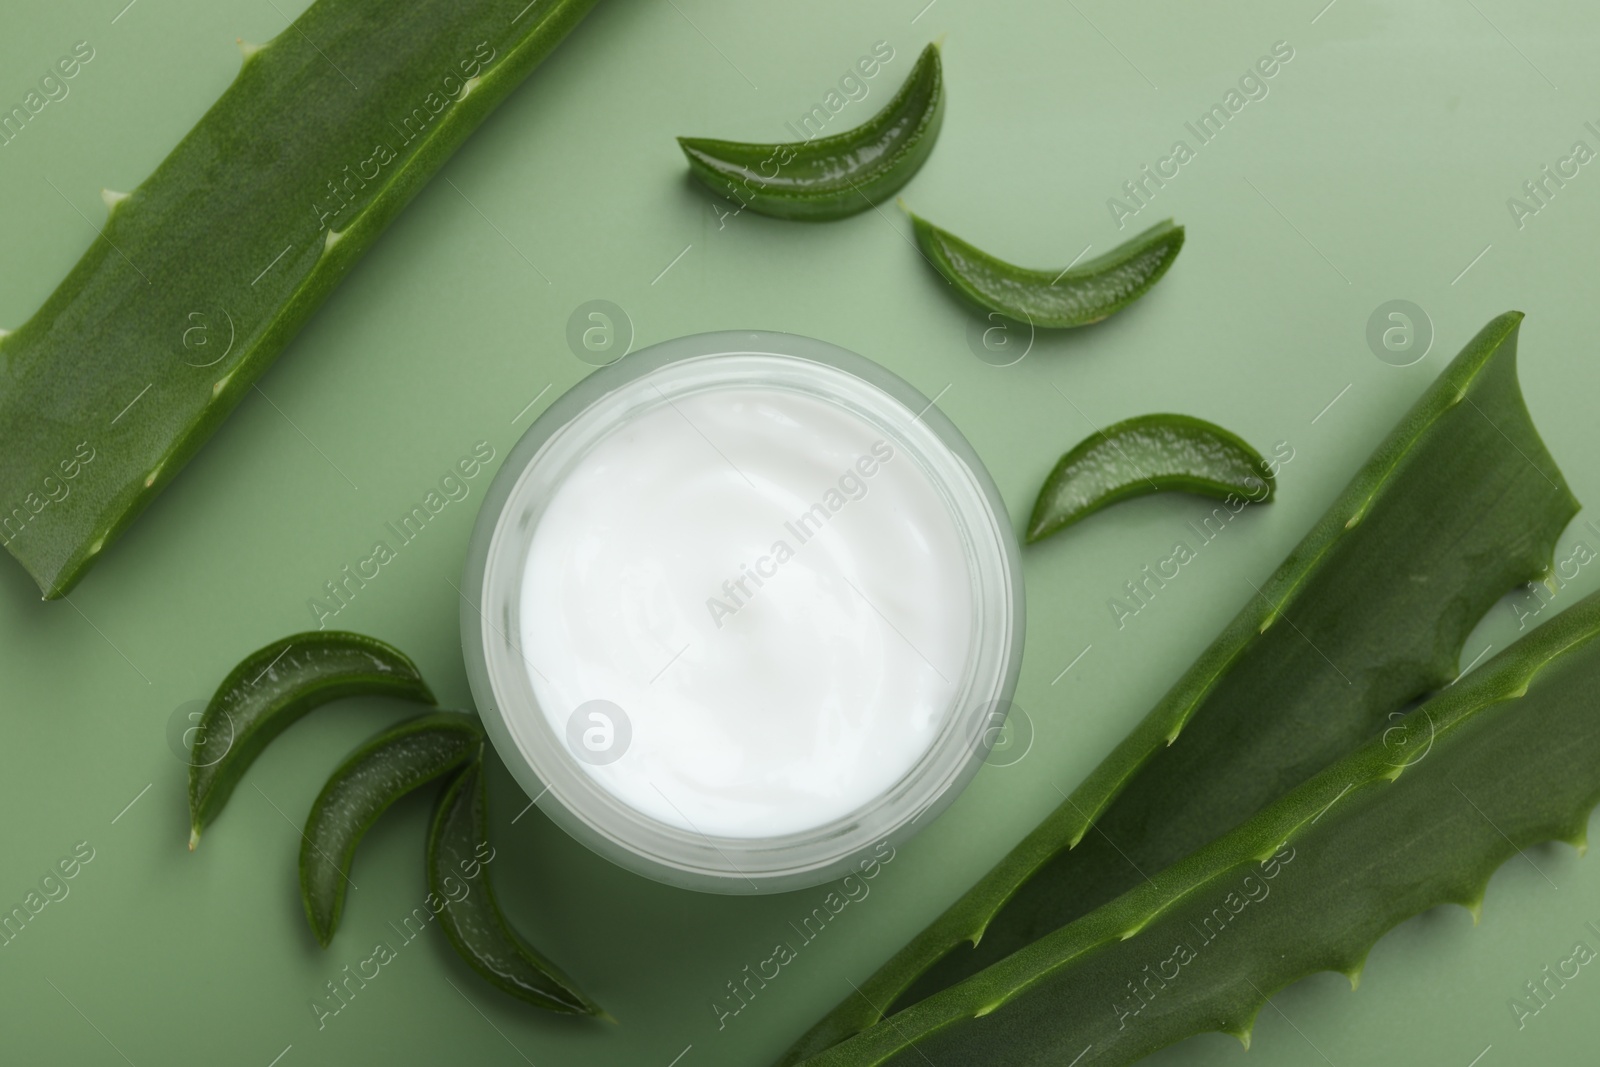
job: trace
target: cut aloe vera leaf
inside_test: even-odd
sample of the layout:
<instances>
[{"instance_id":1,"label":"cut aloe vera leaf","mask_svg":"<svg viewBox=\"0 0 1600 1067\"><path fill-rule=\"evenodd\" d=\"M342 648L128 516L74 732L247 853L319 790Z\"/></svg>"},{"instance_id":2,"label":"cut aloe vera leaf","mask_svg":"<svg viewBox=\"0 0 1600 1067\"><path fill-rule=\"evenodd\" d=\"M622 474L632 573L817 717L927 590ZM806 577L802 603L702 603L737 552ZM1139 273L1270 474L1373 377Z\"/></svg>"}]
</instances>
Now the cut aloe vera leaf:
<instances>
[{"instance_id":1,"label":"cut aloe vera leaf","mask_svg":"<svg viewBox=\"0 0 1600 1067\"><path fill-rule=\"evenodd\" d=\"M1270 502L1275 490L1275 474L1259 453L1242 439L1214 423L1180 414L1152 414L1130 418L1088 436L1059 460L1040 491L1027 527L1026 540L1032 544L1116 502L1152 493L1180 491L1221 499L1231 504Z\"/></svg>"},{"instance_id":2,"label":"cut aloe vera leaf","mask_svg":"<svg viewBox=\"0 0 1600 1067\"><path fill-rule=\"evenodd\" d=\"M374 638L343 631L311 631L276 640L245 658L221 683L194 728L189 770L190 850L194 849L203 830L221 811L245 772L272 740L313 709L340 698L360 696L384 696L431 705L436 701L414 663L396 648Z\"/></svg>"},{"instance_id":3,"label":"cut aloe vera leaf","mask_svg":"<svg viewBox=\"0 0 1600 1067\"><path fill-rule=\"evenodd\" d=\"M482 763L477 761L463 769L441 794L432 819L427 848L427 871L429 887L436 900L443 903L438 918L452 946L475 971L502 991L547 1010L573 1014L605 1015L561 970L522 940L504 917L494 896L487 864L495 853L488 843L487 801Z\"/></svg>"},{"instance_id":4,"label":"cut aloe vera leaf","mask_svg":"<svg viewBox=\"0 0 1600 1067\"><path fill-rule=\"evenodd\" d=\"M477 719L469 714L446 711L424 714L379 733L354 751L329 778L308 815L300 852L300 880L303 902L312 930L323 947L328 947L341 917L355 849L370 826L398 799L415 789L479 758L484 737Z\"/></svg>"},{"instance_id":5,"label":"cut aloe vera leaf","mask_svg":"<svg viewBox=\"0 0 1600 1067\"><path fill-rule=\"evenodd\" d=\"M147 180L113 206L88 251L31 320L0 342L0 537L49 598L61 597L193 455L366 250L459 145L581 19L595 0L539 0L528 6L496 0L419 0L402 6L359 0L319 0L269 44L249 49L234 83Z\"/></svg>"},{"instance_id":6,"label":"cut aloe vera leaf","mask_svg":"<svg viewBox=\"0 0 1600 1067\"><path fill-rule=\"evenodd\" d=\"M918 171L933 149L942 120L945 101L938 44L927 45L901 88L877 115L858 127L833 136L801 142L766 144L686 137L678 138L693 175L711 191L752 211L779 218L819 221L841 218L872 208L899 190Z\"/></svg>"},{"instance_id":7,"label":"cut aloe vera leaf","mask_svg":"<svg viewBox=\"0 0 1600 1067\"><path fill-rule=\"evenodd\" d=\"M1192 1034L1220 1030L1245 1041L1267 997L1300 978L1325 970L1344 972L1354 983L1374 942L1400 922L1440 904L1460 904L1477 915L1492 872L1513 856L1538 867L1524 850L1554 839L1582 846L1590 812L1600 797L1600 723L1593 696L1600 687L1600 595L1592 595L1521 640L1372 740L1232 831L1103 906L960 983L810 1060L807 1067L989 1063L1023 1067L1065 1064L1089 1048L1086 1064L1125 1065Z\"/></svg>"},{"instance_id":8,"label":"cut aloe vera leaf","mask_svg":"<svg viewBox=\"0 0 1600 1067\"><path fill-rule=\"evenodd\" d=\"M797 1042L781 1062L791 1065L878 1021L882 1016L948 987L1094 909L1224 833L1361 743L1408 702L1451 681L1469 630L1505 591L1546 571L1555 541L1578 507L1528 417L1516 379L1516 337L1522 314L1511 311L1492 320L1472 339L1379 446L1308 534L1270 577L1241 579L1243 608L1160 701L1058 808L966 893ZM1200 524L1196 539L1226 524L1226 508Z\"/></svg>"},{"instance_id":9,"label":"cut aloe vera leaf","mask_svg":"<svg viewBox=\"0 0 1600 1067\"><path fill-rule=\"evenodd\" d=\"M960 293L983 309L1041 328L1074 328L1099 322L1138 300L1168 271L1184 244L1185 230L1166 219L1107 253L1064 270L1037 270L1016 266L995 257L908 211L918 244L928 262Z\"/></svg>"}]
</instances>

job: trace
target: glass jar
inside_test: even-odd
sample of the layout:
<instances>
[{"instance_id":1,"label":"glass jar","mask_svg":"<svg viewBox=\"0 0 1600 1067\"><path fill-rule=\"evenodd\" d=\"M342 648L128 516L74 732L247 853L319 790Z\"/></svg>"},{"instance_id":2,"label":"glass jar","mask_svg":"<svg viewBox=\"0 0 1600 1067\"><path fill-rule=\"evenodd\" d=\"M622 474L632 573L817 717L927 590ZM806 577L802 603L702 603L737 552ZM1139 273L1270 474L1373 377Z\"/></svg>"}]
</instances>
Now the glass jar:
<instances>
[{"instance_id":1,"label":"glass jar","mask_svg":"<svg viewBox=\"0 0 1600 1067\"><path fill-rule=\"evenodd\" d=\"M764 894L812 886L850 872L883 845L903 842L946 807L976 772L1004 722L1021 663L1025 618L1018 548L1004 504L977 454L941 411L909 384L866 358L818 340L779 333L723 332L678 338L640 351L596 371L553 403L513 447L487 492L472 535L462 587L461 632L469 679L489 738L515 778L548 816L593 851L639 874L691 890ZM590 457L623 447L628 429L649 426L652 414L703 412L764 397L783 409L836 412L841 426L864 426L880 448L914 470L937 514L925 539L954 546L938 564L940 587L962 595L940 597L903 584L893 589L891 612L878 609L866 575L841 576L908 649L858 642L846 649L843 634L799 632L827 624L821 614L784 616L799 648L840 647L877 687L874 700L833 710L888 747L881 761L820 726L795 755L802 771L849 758L871 795L820 791L813 820L803 800L770 818L759 804L718 798L760 795L760 767L789 773L786 751L739 751L755 735L713 733L720 755L704 764L720 780L751 764L753 781L718 792L672 795L627 760L632 737L645 738L633 759L667 766L695 729L641 681L621 703L585 689L576 663L612 652L582 645L596 638L587 626L565 631L537 582L553 580L544 529L571 528L571 521L540 523L571 477ZM936 619L960 646L942 671L923 655L942 683L914 730L864 716L898 714L895 671L875 668L875 649L908 663L912 634ZM924 539L914 512L897 511L893 528L909 555ZM744 605L737 590L711 591L706 635L723 625L718 610ZM718 521L699 515L689 533L715 542ZM698 677L702 695L718 686L715 656ZM893 560L898 545L871 544L866 544L882 560ZM547 647L525 647L528 633L551 635ZM771 693L773 703L797 699L792 687ZM746 552L734 575L751 576ZM794 448L805 448L804 427L796 427ZM756 473L764 490L780 475ZM783 738L794 722L769 724ZM829 807L842 796L848 809Z\"/></svg>"}]
</instances>

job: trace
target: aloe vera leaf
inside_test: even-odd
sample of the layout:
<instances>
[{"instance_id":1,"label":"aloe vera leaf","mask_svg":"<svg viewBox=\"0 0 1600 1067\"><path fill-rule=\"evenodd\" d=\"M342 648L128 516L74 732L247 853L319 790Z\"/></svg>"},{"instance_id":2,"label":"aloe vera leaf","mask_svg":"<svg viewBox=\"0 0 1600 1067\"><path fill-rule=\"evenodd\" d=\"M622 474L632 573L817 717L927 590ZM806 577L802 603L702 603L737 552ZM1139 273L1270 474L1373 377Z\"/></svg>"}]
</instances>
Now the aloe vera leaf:
<instances>
[{"instance_id":1,"label":"aloe vera leaf","mask_svg":"<svg viewBox=\"0 0 1600 1067\"><path fill-rule=\"evenodd\" d=\"M1235 826L1366 739L1396 710L1453 678L1467 633L1504 591L1546 570L1557 538L1578 507L1527 415L1516 377L1516 337L1522 314L1509 311L1488 323L1429 387L1270 578L1244 589L1244 607L1152 710L1055 811L968 891L795 1043L781 1062L793 1064L878 1021L882 1013L941 990L1085 914Z\"/></svg>"},{"instance_id":2,"label":"aloe vera leaf","mask_svg":"<svg viewBox=\"0 0 1600 1067\"><path fill-rule=\"evenodd\" d=\"M918 244L928 262L958 291L981 308L1040 328L1074 328L1099 322L1139 299L1167 272L1183 246L1185 232L1169 220L1162 221L1103 255L1064 270L1039 270L1024 268L1002 261L907 210Z\"/></svg>"},{"instance_id":3,"label":"aloe vera leaf","mask_svg":"<svg viewBox=\"0 0 1600 1067\"><path fill-rule=\"evenodd\" d=\"M1208 421L1180 414L1150 414L1127 419L1089 436L1060 458L1041 489L1028 524L1026 540L1034 543L1118 501L1158 492L1183 491L1225 500L1271 501L1275 490L1275 473L1256 450L1236 435Z\"/></svg>"},{"instance_id":4,"label":"aloe vera leaf","mask_svg":"<svg viewBox=\"0 0 1600 1067\"><path fill-rule=\"evenodd\" d=\"M436 900L448 903L437 914L447 937L460 956L486 980L510 995L551 1011L575 1014L605 1015L559 968L525 943L513 930L501 912L493 892L488 865L495 853L488 843L487 802L482 762L474 762L462 770L440 794L431 823L426 854L428 884Z\"/></svg>"},{"instance_id":5,"label":"aloe vera leaf","mask_svg":"<svg viewBox=\"0 0 1600 1067\"><path fill-rule=\"evenodd\" d=\"M1235 829L1114 900L980 973L809 1061L811 1067L938 1063L1064 1064L1087 1049L1083 1064L1126 1064L1192 1034L1220 1030L1247 1039L1268 995L1311 973L1332 969L1356 979L1375 940L1402 921L1439 904L1459 904L1478 914L1489 877L1502 862L1551 839L1583 846L1589 812L1600 798L1600 718L1594 714L1594 694L1600 686L1600 594L1590 596L1524 638L1366 744Z\"/></svg>"},{"instance_id":6,"label":"aloe vera leaf","mask_svg":"<svg viewBox=\"0 0 1600 1067\"><path fill-rule=\"evenodd\" d=\"M767 144L684 137L678 139L693 175L711 191L750 210L778 218L817 221L838 219L872 208L904 186L920 168L933 149L943 117L944 93L938 44L928 44L896 95L875 116L856 128L832 136L800 142Z\"/></svg>"},{"instance_id":7,"label":"aloe vera leaf","mask_svg":"<svg viewBox=\"0 0 1600 1067\"><path fill-rule=\"evenodd\" d=\"M189 773L190 849L194 850L205 827L217 817L248 768L274 738L310 711L331 701L354 696L385 696L432 705L436 701L414 663L399 650L375 638L344 631L312 631L281 638L250 654L230 672L215 692L193 731Z\"/></svg>"},{"instance_id":8,"label":"aloe vera leaf","mask_svg":"<svg viewBox=\"0 0 1600 1067\"><path fill-rule=\"evenodd\" d=\"M357 748L331 775L313 805L303 832L299 866L302 898L311 927L322 947L328 947L341 917L354 852L365 832L393 803L411 791L480 757L484 735L476 717L459 712L442 711L423 714L381 732Z\"/></svg>"},{"instance_id":9,"label":"aloe vera leaf","mask_svg":"<svg viewBox=\"0 0 1600 1067\"><path fill-rule=\"evenodd\" d=\"M269 44L250 49L233 84L148 179L112 207L97 239L31 320L0 340L0 536L50 599L63 595L193 455L377 237L460 144L587 12L595 0L537 0L528 6L503 0L318 0Z\"/></svg>"}]
</instances>

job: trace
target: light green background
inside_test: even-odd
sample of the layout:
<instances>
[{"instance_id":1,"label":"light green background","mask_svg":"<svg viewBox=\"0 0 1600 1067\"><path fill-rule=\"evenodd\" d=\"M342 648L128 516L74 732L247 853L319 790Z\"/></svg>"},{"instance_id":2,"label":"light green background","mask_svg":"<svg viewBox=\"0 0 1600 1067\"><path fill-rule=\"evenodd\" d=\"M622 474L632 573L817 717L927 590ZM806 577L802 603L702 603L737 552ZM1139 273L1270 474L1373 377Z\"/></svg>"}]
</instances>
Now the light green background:
<instances>
[{"instance_id":1,"label":"light green background","mask_svg":"<svg viewBox=\"0 0 1600 1067\"><path fill-rule=\"evenodd\" d=\"M1505 202L1600 120L1593 6L1477 0L1236 3L809 2L607 0L462 150L423 193L260 384L219 434L65 603L43 604L19 566L1 564L0 905L13 905L80 840L96 857L0 957L0 1057L9 1063L158 1064L539 1063L700 1067L763 1064L998 858L1137 720L1300 536L1396 418L1482 322L1510 306L1526 310L1521 376L1534 417L1581 500L1600 501L1593 235L1600 218L1600 163L1585 168L1519 231ZM273 745L196 855L185 852L185 768L166 741L173 709L206 695L245 652L312 622L306 602L480 439L502 455L535 414L590 369L566 349L567 315L595 297L627 309L641 345L691 332L753 327L814 335L882 361L938 401L987 461L1019 523L1051 461L1098 423L1168 409L1218 420L1262 447L1290 442L1278 503L1249 512L1121 631L1105 603L1203 507L1176 496L1129 503L1026 553L1030 636L1018 699L1037 729L1031 752L1015 766L991 767L755 1000L720 1032L709 1003L819 901L820 890L752 900L698 896L645 882L593 856L542 820L496 763L492 774L497 886L513 919L622 1021L617 1028L552 1019L490 990L455 960L436 931L409 947L319 1033L308 1002L422 899L422 799L402 804L363 844L344 928L328 952L314 946L296 896L297 823L338 758L398 709L350 706L319 713ZM926 40L946 33L947 115L938 150L903 194L922 213L1005 258L1045 267L1118 242L1105 202L1280 39L1295 57L1135 222L1176 216L1190 240L1172 272L1144 302L1102 327L1041 339L1016 367L990 368L967 349L970 321L908 244L905 220L892 208L821 226L718 216L685 177L675 133L775 140L879 39L896 57L837 125L853 124L883 102ZM99 188L136 185L230 82L237 38L268 40L304 5L285 0L73 0L6 7L0 39L0 103L10 106L77 40L91 41L97 57L0 157L0 325L29 317L91 240ZM1260 1017L1250 1064L1508 1064L1593 1062L1600 977L1586 971L1519 1032L1506 1001L1600 922L1600 862L1551 846L1512 863L1490 885L1481 927L1450 907L1409 922L1374 949L1359 993L1327 974L1285 990ZM447 703L468 700L456 632L456 580L483 479L336 620L394 642L415 657ZM1431 355L1402 370L1376 360L1363 338L1369 313L1391 297L1417 301L1437 326ZM1155 1057L1162 1064L1241 1063L1234 1039L1208 1034ZM1465 660L1513 638L1518 618L1508 599L1467 643ZM1592 566L1555 600L1568 604L1600 579ZM1600 546L1583 513L1562 540Z\"/></svg>"}]
</instances>

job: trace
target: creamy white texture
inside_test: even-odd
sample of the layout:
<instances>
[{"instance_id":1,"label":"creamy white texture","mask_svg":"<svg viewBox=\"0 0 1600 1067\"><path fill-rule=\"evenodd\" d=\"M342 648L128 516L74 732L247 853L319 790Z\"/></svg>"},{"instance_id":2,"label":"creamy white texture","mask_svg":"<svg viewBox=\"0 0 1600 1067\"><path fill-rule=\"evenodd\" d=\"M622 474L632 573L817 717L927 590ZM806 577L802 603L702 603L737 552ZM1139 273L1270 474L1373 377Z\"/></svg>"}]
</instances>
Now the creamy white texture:
<instances>
[{"instance_id":1,"label":"creamy white texture","mask_svg":"<svg viewBox=\"0 0 1600 1067\"><path fill-rule=\"evenodd\" d=\"M891 789L929 749L952 708L973 640L971 579L961 536L947 506L915 458L860 417L832 402L776 386L738 385L676 397L627 420L580 458L548 499L532 533L521 593L519 637L535 695L552 731L565 740L573 712L591 700L611 701L626 715L631 734L619 759L578 765L620 801L657 821L710 836L768 837L816 828L855 811Z\"/></svg>"}]
</instances>

